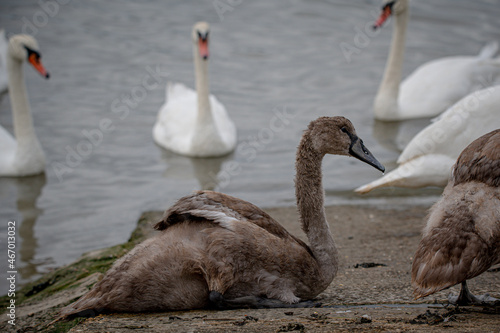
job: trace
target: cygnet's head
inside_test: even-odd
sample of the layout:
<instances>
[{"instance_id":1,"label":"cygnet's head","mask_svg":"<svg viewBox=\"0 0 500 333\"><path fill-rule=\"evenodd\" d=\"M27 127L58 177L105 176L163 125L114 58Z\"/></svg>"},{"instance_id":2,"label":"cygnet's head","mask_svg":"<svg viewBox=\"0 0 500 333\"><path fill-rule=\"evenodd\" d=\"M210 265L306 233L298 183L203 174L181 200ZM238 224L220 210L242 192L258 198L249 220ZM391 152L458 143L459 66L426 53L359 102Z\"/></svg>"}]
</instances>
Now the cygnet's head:
<instances>
[{"instance_id":1,"label":"cygnet's head","mask_svg":"<svg viewBox=\"0 0 500 333\"><path fill-rule=\"evenodd\" d=\"M385 167L377 160L365 146L363 142L357 135L354 127L348 119L340 116L334 117L321 117L311 122L306 132L312 143L311 148L317 153L321 155L328 154L345 155L354 157L374 167L383 172L385 171Z\"/></svg>"}]
</instances>

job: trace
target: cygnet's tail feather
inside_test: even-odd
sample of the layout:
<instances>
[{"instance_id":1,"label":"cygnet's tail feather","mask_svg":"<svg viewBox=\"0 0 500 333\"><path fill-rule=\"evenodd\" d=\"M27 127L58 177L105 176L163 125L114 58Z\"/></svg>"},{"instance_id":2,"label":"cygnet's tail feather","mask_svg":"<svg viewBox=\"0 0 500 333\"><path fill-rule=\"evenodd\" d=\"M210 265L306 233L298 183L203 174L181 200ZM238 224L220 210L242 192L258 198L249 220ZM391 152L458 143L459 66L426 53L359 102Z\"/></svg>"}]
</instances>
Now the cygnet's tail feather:
<instances>
[{"instance_id":1,"label":"cygnet's tail feather","mask_svg":"<svg viewBox=\"0 0 500 333\"><path fill-rule=\"evenodd\" d=\"M44 327L48 327L52 325L61 320L70 319L77 317L94 317L98 315L103 312L104 312L104 308L93 308L92 306L84 308L83 306L79 306L80 302L85 296L79 300L67 306L60 310L58 316Z\"/></svg>"},{"instance_id":2,"label":"cygnet's tail feather","mask_svg":"<svg viewBox=\"0 0 500 333\"><path fill-rule=\"evenodd\" d=\"M105 302L102 298L95 295L91 295L92 291L82 297L77 301L61 309L59 313L61 318L72 317L92 317L97 315L101 313L105 310L106 306Z\"/></svg>"},{"instance_id":3,"label":"cygnet's tail feather","mask_svg":"<svg viewBox=\"0 0 500 333\"><path fill-rule=\"evenodd\" d=\"M414 298L415 300L426 297L430 295L445 289L449 288L454 285L453 284L449 284L436 286L428 286L424 287L419 285L415 283L412 283L412 287L414 288L413 293Z\"/></svg>"}]
</instances>

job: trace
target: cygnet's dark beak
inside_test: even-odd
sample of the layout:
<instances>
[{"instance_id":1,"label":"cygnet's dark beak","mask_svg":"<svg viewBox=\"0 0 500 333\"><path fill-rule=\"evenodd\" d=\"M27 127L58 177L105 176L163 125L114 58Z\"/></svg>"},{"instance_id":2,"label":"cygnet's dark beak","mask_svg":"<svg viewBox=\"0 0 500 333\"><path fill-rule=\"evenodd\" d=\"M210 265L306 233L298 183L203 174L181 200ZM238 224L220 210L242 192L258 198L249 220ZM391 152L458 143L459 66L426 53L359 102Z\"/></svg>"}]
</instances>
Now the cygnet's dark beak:
<instances>
[{"instance_id":1,"label":"cygnet's dark beak","mask_svg":"<svg viewBox=\"0 0 500 333\"><path fill-rule=\"evenodd\" d=\"M383 172L385 172L385 168L372 154L364 145L362 140L355 135L351 135L351 145L349 150L349 154L354 157L370 165Z\"/></svg>"}]
</instances>

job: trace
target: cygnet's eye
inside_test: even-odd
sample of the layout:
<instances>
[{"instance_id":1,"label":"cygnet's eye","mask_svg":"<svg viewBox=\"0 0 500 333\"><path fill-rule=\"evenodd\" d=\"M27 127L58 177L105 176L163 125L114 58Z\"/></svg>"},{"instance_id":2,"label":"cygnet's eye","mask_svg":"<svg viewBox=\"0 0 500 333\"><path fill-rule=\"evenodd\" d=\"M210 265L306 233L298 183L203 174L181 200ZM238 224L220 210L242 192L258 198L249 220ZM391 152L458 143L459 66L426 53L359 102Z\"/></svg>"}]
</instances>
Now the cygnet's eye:
<instances>
[{"instance_id":1,"label":"cygnet's eye","mask_svg":"<svg viewBox=\"0 0 500 333\"><path fill-rule=\"evenodd\" d=\"M342 127L341 130L342 132L347 133L348 133L348 130L344 127Z\"/></svg>"}]
</instances>

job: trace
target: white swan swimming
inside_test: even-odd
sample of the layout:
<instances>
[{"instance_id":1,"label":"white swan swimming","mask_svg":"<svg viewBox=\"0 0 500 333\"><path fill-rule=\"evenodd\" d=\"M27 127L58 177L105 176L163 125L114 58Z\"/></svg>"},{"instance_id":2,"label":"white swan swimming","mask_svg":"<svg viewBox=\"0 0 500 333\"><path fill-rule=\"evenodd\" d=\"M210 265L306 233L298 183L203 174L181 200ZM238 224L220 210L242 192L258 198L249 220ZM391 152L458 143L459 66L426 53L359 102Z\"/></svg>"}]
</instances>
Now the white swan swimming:
<instances>
[{"instance_id":1,"label":"white swan swimming","mask_svg":"<svg viewBox=\"0 0 500 333\"><path fill-rule=\"evenodd\" d=\"M382 13L374 26L379 28L390 15L394 16L394 28L390 50L383 78L374 102L374 114L376 119L388 121L437 116L459 100L472 92L500 83L500 58L492 58L498 50L498 42L492 42L485 46L477 56L456 56L437 59L426 63L420 66L400 84L404 52L405 37L408 18L408 0L384 1Z\"/></svg>"},{"instance_id":2,"label":"white swan swimming","mask_svg":"<svg viewBox=\"0 0 500 333\"><path fill-rule=\"evenodd\" d=\"M461 151L474 140L482 135L500 127L500 85L499 85L474 92L462 99L438 117L435 121L426 127L413 138L402 152L397 161L399 166L381 178L354 190L359 193L366 193L376 188L389 186L410 187L414 188L428 186L446 186L451 173L451 169Z\"/></svg>"},{"instance_id":3,"label":"white swan swimming","mask_svg":"<svg viewBox=\"0 0 500 333\"><path fill-rule=\"evenodd\" d=\"M43 151L36 135L25 85L22 68L23 63L27 61L46 78L50 77L40 61L40 56L38 44L34 38L24 34L11 37L8 44L7 63L9 82L9 92L12 108L15 139L0 125L0 176L25 176L38 174L44 172L45 166L45 157Z\"/></svg>"},{"instance_id":4,"label":"white swan swimming","mask_svg":"<svg viewBox=\"0 0 500 333\"><path fill-rule=\"evenodd\" d=\"M179 154L195 157L210 157L226 155L234 150L236 146L236 127L228 115L225 108L214 96L209 94L208 75L208 47L209 25L205 22L198 22L193 27L192 34L196 84L196 92L180 84L167 84L166 101L158 113L158 117L153 129L153 136L156 143L162 147Z\"/></svg>"},{"instance_id":5,"label":"white swan swimming","mask_svg":"<svg viewBox=\"0 0 500 333\"><path fill-rule=\"evenodd\" d=\"M6 38L5 31L4 29L0 29L0 93L7 91L8 87L7 62L7 54L8 42Z\"/></svg>"}]
</instances>

